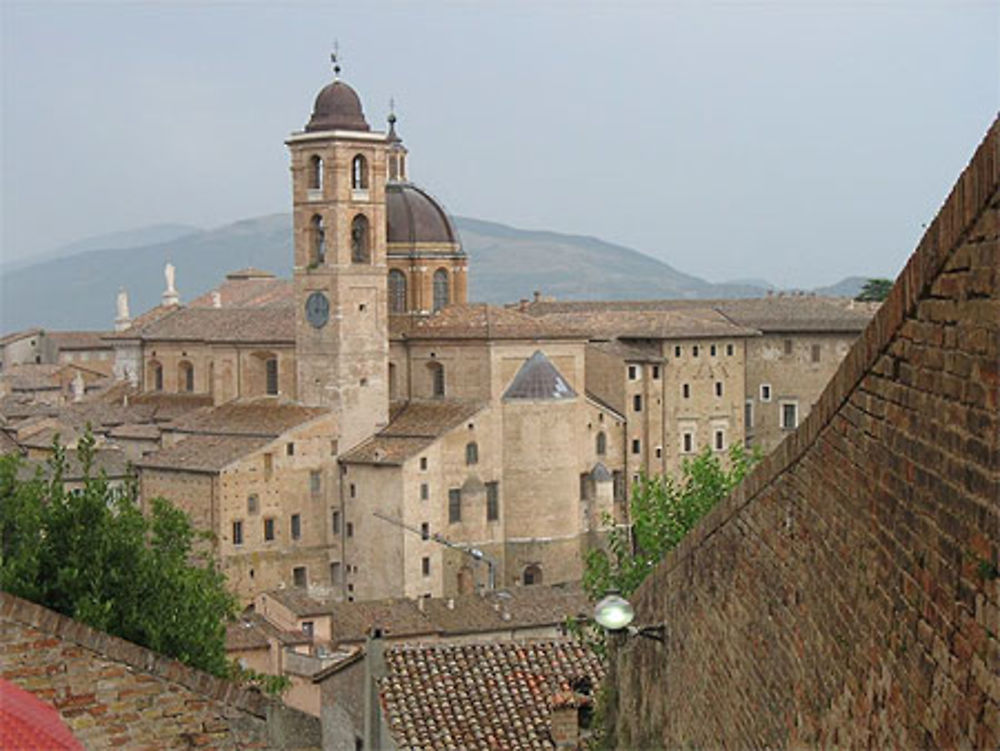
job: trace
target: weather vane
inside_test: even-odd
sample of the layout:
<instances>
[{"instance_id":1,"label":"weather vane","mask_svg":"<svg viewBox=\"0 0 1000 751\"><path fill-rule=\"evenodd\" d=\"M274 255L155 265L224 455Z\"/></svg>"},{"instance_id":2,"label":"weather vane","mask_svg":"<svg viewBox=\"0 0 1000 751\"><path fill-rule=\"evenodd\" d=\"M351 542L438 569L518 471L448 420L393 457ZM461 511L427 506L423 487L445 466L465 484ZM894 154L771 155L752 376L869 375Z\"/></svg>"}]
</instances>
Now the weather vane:
<instances>
[{"instance_id":1,"label":"weather vane","mask_svg":"<svg viewBox=\"0 0 1000 751\"><path fill-rule=\"evenodd\" d=\"M339 62L339 44L336 39L333 44L333 51L330 57L336 80L339 76L341 69Z\"/></svg>"}]
</instances>

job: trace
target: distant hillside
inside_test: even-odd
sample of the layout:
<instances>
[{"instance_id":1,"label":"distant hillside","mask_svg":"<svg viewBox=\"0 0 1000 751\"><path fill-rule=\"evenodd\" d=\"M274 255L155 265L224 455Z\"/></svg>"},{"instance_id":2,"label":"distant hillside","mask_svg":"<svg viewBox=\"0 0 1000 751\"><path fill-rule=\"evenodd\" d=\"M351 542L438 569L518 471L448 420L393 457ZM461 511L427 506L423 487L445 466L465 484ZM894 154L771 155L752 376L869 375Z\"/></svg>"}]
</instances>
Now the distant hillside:
<instances>
[{"instance_id":1,"label":"distant hillside","mask_svg":"<svg viewBox=\"0 0 1000 751\"><path fill-rule=\"evenodd\" d=\"M287 277L291 271L291 218L287 213L245 220L207 232L175 224L148 229L167 232L165 236L133 246L92 249L93 239L80 245L87 250L18 268L4 267L0 283L0 331L7 332L34 325L52 328L110 328L115 312L115 297L120 286L128 289L133 315L157 304L164 286L163 265L168 259L177 267L177 286L183 300L190 300L217 285L227 272L252 265ZM762 295L763 287L746 283L716 284L683 273L662 262L631 249L589 237L518 229L477 219L459 218L455 220L470 260L470 299L501 304L529 296L536 290L565 299L627 299L667 297L729 297ZM122 241L122 235L105 236L105 242Z\"/></svg>"},{"instance_id":2,"label":"distant hillside","mask_svg":"<svg viewBox=\"0 0 1000 751\"><path fill-rule=\"evenodd\" d=\"M862 288L870 277L852 276L847 277L836 283L825 287L818 288L814 291L819 295L854 298L859 294Z\"/></svg>"}]
</instances>

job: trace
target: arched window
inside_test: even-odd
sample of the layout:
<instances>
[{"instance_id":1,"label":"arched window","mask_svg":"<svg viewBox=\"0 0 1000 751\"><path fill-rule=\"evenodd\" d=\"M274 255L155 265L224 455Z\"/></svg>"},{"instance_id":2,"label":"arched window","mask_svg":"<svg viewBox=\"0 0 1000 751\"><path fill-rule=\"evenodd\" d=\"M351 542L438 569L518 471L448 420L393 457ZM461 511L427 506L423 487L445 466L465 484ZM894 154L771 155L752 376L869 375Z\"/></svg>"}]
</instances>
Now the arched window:
<instances>
[{"instance_id":1,"label":"arched window","mask_svg":"<svg viewBox=\"0 0 1000 751\"><path fill-rule=\"evenodd\" d=\"M310 265L317 265L325 262L326 245L325 238L325 228L323 218L318 215L314 215L311 220L310 255Z\"/></svg>"},{"instance_id":2,"label":"arched window","mask_svg":"<svg viewBox=\"0 0 1000 751\"><path fill-rule=\"evenodd\" d=\"M533 564L526 567L523 573L522 581L525 586L538 585L542 583L542 570L537 564Z\"/></svg>"},{"instance_id":3,"label":"arched window","mask_svg":"<svg viewBox=\"0 0 1000 751\"><path fill-rule=\"evenodd\" d=\"M596 440L596 454L602 456L606 454L606 434L602 431L597 433Z\"/></svg>"},{"instance_id":4,"label":"arched window","mask_svg":"<svg viewBox=\"0 0 1000 751\"><path fill-rule=\"evenodd\" d=\"M369 240L369 223L367 217L362 214L359 214L354 217L351 227L351 239L352 263L370 263Z\"/></svg>"},{"instance_id":5,"label":"arched window","mask_svg":"<svg viewBox=\"0 0 1000 751\"><path fill-rule=\"evenodd\" d=\"M351 182L353 190L367 190L368 186L368 168L366 159L363 155L359 154L352 159L352 175Z\"/></svg>"},{"instance_id":6,"label":"arched window","mask_svg":"<svg viewBox=\"0 0 1000 751\"><path fill-rule=\"evenodd\" d=\"M317 155L313 155L309 160L308 187L311 190L321 190L323 186L323 161L321 157Z\"/></svg>"},{"instance_id":7,"label":"arched window","mask_svg":"<svg viewBox=\"0 0 1000 751\"><path fill-rule=\"evenodd\" d=\"M431 390L433 398L443 398L445 395L445 375L443 366L438 362L432 362L428 363L431 380Z\"/></svg>"},{"instance_id":8,"label":"arched window","mask_svg":"<svg viewBox=\"0 0 1000 751\"><path fill-rule=\"evenodd\" d=\"M474 442L467 443L465 452L466 456L466 465L473 465L478 463L478 444Z\"/></svg>"},{"instance_id":9,"label":"arched window","mask_svg":"<svg viewBox=\"0 0 1000 751\"><path fill-rule=\"evenodd\" d=\"M434 272L433 279L433 309L435 312L447 306L450 300L448 271L446 269L440 268Z\"/></svg>"},{"instance_id":10,"label":"arched window","mask_svg":"<svg viewBox=\"0 0 1000 751\"><path fill-rule=\"evenodd\" d=\"M405 313L407 309L407 280L405 274L396 268L389 271L388 286L390 313Z\"/></svg>"},{"instance_id":11,"label":"arched window","mask_svg":"<svg viewBox=\"0 0 1000 751\"><path fill-rule=\"evenodd\" d=\"M149 389L156 391L163 391L163 368L161 364L155 360L150 362L149 367Z\"/></svg>"},{"instance_id":12,"label":"arched window","mask_svg":"<svg viewBox=\"0 0 1000 751\"><path fill-rule=\"evenodd\" d=\"M181 391L190 393L194 391L194 369L192 364L188 361L181 361L178 365L178 391Z\"/></svg>"}]
</instances>

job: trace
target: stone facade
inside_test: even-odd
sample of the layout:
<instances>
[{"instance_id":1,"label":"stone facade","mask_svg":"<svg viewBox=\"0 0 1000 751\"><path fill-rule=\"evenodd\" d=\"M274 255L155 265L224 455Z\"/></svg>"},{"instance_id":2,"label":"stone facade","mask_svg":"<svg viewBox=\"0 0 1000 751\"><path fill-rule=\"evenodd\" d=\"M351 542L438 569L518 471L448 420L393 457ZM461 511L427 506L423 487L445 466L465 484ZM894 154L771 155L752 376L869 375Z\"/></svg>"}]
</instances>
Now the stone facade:
<instances>
[{"instance_id":1,"label":"stone facade","mask_svg":"<svg viewBox=\"0 0 1000 751\"><path fill-rule=\"evenodd\" d=\"M163 749L198 747L208 749L317 749L322 746L318 720L293 709L125 641L94 630L54 612L4 593L0 595L0 675L55 707L71 732L89 748L113 747Z\"/></svg>"},{"instance_id":2,"label":"stone facade","mask_svg":"<svg viewBox=\"0 0 1000 751\"><path fill-rule=\"evenodd\" d=\"M878 312L801 425L673 551L635 595L637 624L666 622L667 645L641 640L618 649L613 662L613 712L619 747L799 746L993 748L1000 744L1000 444L1000 121L995 122Z\"/></svg>"}]
</instances>

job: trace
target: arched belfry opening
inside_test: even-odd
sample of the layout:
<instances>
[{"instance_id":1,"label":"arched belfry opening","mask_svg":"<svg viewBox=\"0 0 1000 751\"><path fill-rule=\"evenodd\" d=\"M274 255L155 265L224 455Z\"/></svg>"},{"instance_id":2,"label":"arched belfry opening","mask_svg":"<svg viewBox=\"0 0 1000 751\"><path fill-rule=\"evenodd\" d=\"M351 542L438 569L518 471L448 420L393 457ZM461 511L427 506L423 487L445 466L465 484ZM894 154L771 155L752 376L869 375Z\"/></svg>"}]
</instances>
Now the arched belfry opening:
<instances>
[{"instance_id":1,"label":"arched belfry opening","mask_svg":"<svg viewBox=\"0 0 1000 751\"><path fill-rule=\"evenodd\" d=\"M359 214L354 217L351 226L351 253L352 263L371 263L371 258L370 242L371 240L370 224L367 218L364 214Z\"/></svg>"},{"instance_id":2,"label":"arched belfry opening","mask_svg":"<svg viewBox=\"0 0 1000 751\"><path fill-rule=\"evenodd\" d=\"M312 216L310 226L310 236L309 240L310 250L309 264L314 266L325 263L326 257L326 230L323 218L318 214Z\"/></svg>"}]
</instances>

